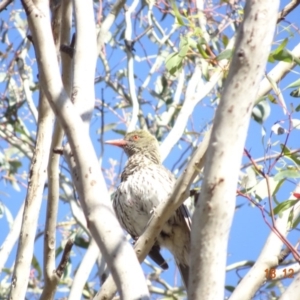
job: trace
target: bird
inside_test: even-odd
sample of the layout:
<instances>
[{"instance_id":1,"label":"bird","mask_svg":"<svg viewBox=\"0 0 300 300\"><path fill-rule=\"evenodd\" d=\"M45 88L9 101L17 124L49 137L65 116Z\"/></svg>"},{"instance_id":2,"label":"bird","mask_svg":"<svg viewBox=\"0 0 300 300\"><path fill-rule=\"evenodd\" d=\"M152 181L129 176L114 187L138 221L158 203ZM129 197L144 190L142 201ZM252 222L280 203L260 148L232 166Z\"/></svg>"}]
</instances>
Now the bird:
<instances>
[{"instance_id":1,"label":"bird","mask_svg":"<svg viewBox=\"0 0 300 300\"><path fill-rule=\"evenodd\" d=\"M135 240L142 235L155 209L159 203L168 199L172 193L175 185L176 180L173 174L166 168L162 164L159 149L159 145L157 139L146 130L136 130L126 134L123 139L113 140L109 140L104 143L122 148L127 155L128 159L122 172L120 183L113 195L113 207L120 224L131 236ZM166 248L172 253L174 257L182 278L183 283L186 289L188 288L189 264L190 243L191 235L191 219L187 208L183 203L172 215L164 225L161 232L158 236L154 245L148 254L154 261L164 269L168 269L168 265L160 253L161 247Z\"/></svg>"}]
</instances>

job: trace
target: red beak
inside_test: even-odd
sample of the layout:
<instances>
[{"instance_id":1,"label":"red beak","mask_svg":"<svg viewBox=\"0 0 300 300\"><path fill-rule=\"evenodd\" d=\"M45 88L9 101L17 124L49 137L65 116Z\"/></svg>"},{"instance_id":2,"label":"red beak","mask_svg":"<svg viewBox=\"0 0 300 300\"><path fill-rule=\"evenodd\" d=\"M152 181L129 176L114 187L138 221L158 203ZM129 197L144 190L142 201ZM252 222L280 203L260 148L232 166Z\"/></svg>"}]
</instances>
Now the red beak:
<instances>
[{"instance_id":1,"label":"red beak","mask_svg":"<svg viewBox=\"0 0 300 300\"><path fill-rule=\"evenodd\" d=\"M128 142L122 139L118 139L120 140L111 140L105 141L105 144L108 144L116 146L123 148L127 143Z\"/></svg>"}]
</instances>

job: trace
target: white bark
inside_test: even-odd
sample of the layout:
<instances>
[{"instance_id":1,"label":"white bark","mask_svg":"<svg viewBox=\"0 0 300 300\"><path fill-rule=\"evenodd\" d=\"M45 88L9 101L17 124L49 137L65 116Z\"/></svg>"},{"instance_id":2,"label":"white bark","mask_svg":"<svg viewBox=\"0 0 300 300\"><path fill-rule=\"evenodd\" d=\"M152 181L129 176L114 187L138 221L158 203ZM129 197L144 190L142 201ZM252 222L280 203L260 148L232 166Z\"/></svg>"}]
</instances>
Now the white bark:
<instances>
[{"instance_id":1,"label":"white bark","mask_svg":"<svg viewBox=\"0 0 300 300\"><path fill-rule=\"evenodd\" d=\"M129 132L134 130L138 120L139 107L139 103L137 98L135 81L134 78L134 59L133 50L131 49L126 49L127 59L127 71L128 85L132 107L132 113L130 122L127 129L128 131ZM139 2L139 0L134 0L130 7L129 7L125 13L126 30L125 31L125 41L129 42L133 39L131 39L132 31L132 26L131 22L132 22L131 16L134 11L136 8ZM125 48L127 47L125 44Z\"/></svg>"},{"instance_id":2,"label":"white bark","mask_svg":"<svg viewBox=\"0 0 300 300\"><path fill-rule=\"evenodd\" d=\"M24 208L24 203L23 203L20 208L11 228L4 241L0 248L0 272L2 272L2 268L3 269L8 258L11 253L12 250L19 237L20 232L22 223L22 220Z\"/></svg>"},{"instance_id":3,"label":"white bark","mask_svg":"<svg viewBox=\"0 0 300 300\"><path fill-rule=\"evenodd\" d=\"M200 196L193 216L192 231L192 241L190 265L189 299L219 300L224 298L225 271L227 255L227 246L230 229L235 209L236 188L247 130L253 106L258 92L259 84L265 68L274 33L277 17L279 2L270 0L258 1L248 0L246 3L244 20L239 29L234 55L226 82L216 114L204 169L203 182Z\"/></svg>"},{"instance_id":4,"label":"white bark","mask_svg":"<svg viewBox=\"0 0 300 300\"><path fill-rule=\"evenodd\" d=\"M300 294L300 273L298 273L296 277L295 277L293 281L283 293L279 299L280 300L292 300L297 298Z\"/></svg>"},{"instance_id":5,"label":"white bark","mask_svg":"<svg viewBox=\"0 0 300 300\"><path fill-rule=\"evenodd\" d=\"M77 111L64 90L56 59L55 48L53 41L48 12L42 1L36 1L35 4L29 0L24 0L23 3L27 13L29 26L33 37L38 65L40 70L40 77L46 88L45 92L53 110L54 110L67 136L72 150L75 167L72 171L74 181L89 228L93 236L105 258L109 266L120 293L123 299L148 299L149 295L142 270L138 262L135 254L130 245L127 241L121 228L116 218L111 205L104 181L93 146L84 124ZM85 21L88 24L81 24L77 26L85 26L86 30L94 31L93 1L85 2L81 4L88 6L84 10L86 14ZM86 47L94 47L95 54L86 63L91 64L95 62L96 44L94 34L94 39L90 39L88 44L83 45ZM86 31L82 34L90 35ZM89 114L88 109L85 113Z\"/></svg>"},{"instance_id":6,"label":"white bark","mask_svg":"<svg viewBox=\"0 0 300 300\"><path fill-rule=\"evenodd\" d=\"M59 191L60 187L59 174L60 170L59 169L60 155L56 153L52 152L50 154L48 168L48 194L46 214L46 219L44 241L44 263L43 267L45 284L43 290L40 300L44 300L53 299L55 294L56 288L59 282L61 272L57 273L56 270L55 258L56 252L56 232L57 216L59 204ZM56 30L59 34L57 42L60 42L64 45L69 45L70 41L71 17L72 11L71 0L62 1L61 13L56 12L56 19L62 19L57 21L57 26L62 26ZM71 83L71 60L69 56L64 53L61 54L62 70L62 79L66 90L69 94ZM64 133L60 124L56 119L52 138L51 149L56 149L61 147ZM60 43L55 47L59 48Z\"/></svg>"},{"instance_id":7,"label":"white bark","mask_svg":"<svg viewBox=\"0 0 300 300\"><path fill-rule=\"evenodd\" d=\"M92 2L86 3L79 0L73 0L74 8L76 32L76 39L74 56L72 92L71 98L84 123L87 136L89 133L89 127L91 118L95 103L94 80L96 65L96 55L97 51L96 42L96 34Z\"/></svg>"},{"instance_id":8,"label":"white bark","mask_svg":"<svg viewBox=\"0 0 300 300\"><path fill-rule=\"evenodd\" d=\"M40 103L38 123L38 129L36 147L32 158L28 183L28 188L26 197L21 230L18 247L16 261L12 278L11 290L10 292L9 299L14 300L25 299L28 283L32 257L33 256L34 244L36 230L45 182L47 177L47 166L49 157L52 128L54 117L46 98L41 91L39 104Z\"/></svg>"},{"instance_id":9,"label":"white bark","mask_svg":"<svg viewBox=\"0 0 300 300\"><path fill-rule=\"evenodd\" d=\"M86 252L81 262L79 267L76 272L72 285L68 299L69 300L80 300L82 297L82 293L85 285L88 279L90 273L92 269L96 262L97 258L99 254L99 249L97 245L93 239L92 239Z\"/></svg>"}]
</instances>

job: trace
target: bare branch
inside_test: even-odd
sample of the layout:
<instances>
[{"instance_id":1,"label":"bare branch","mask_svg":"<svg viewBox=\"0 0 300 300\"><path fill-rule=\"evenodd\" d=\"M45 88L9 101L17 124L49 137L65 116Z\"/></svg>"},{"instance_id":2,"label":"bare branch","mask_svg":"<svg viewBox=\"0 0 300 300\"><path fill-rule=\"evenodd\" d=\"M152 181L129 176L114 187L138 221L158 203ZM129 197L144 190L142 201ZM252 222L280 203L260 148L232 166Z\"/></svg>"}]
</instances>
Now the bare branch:
<instances>
[{"instance_id":1,"label":"bare branch","mask_svg":"<svg viewBox=\"0 0 300 300\"><path fill-rule=\"evenodd\" d=\"M291 0L293 1L289 1L291 2L289 3L278 13L277 22L279 22L281 21L292 11L300 4L300 0Z\"/></svg>"},{"instance_id":2,"label":"bare branch","mask_svg":"<svg viewBox=\"0 0 300 300\"><path fill-rule=\"evenodd\" d=\"M287 300L294 299L295 297L295 295L299 295L300 291L300 283L299 285L300 278L300 274L299 272L292 282L282 294L279 300ZM299 264L296 265L298 265L297 267L299 268Z\"/></svg>"},{"instance_id":3,"label":"bare branch","mask_svg":"<svg viewBox=\"0 0 300 300\"><path fill-rule=\"evenodd\" d=\"M3 0L2 2L1 0L0 7L0 12L1 12L6 9L9 4L13 2L13 0Z\"/></svg>"},{"instance_id":4,"label":"bare branch","mask_svg":"<svg viewBox=\"0 0 300 300\"><path fill-rule=\"evenodd\" d=\"M252 109L255 101L260 80L265 68L275 29L279 1L268 1L258 2L250 0L246 2L244 19L239 29L235 50L231 65L214 121L213 128L203 175L203 182L200 197L197 203L193 217L190 278L191 278L188 294L190 299L224 299L225 271L227 256L227 246L230 229L235 209L236 189L242 156ZM238 299L248 299L241 297Z\"/></svg>"},{"instance_id":5,"label":"bare branch","mask_svg":"<svg viewBox=\"0 0 300 300\"><path fill-rule=\"evenodd\" d=\"M46 168L48 163L53 120L53 113L44 94L41 89L39 103L39 114L37 140L34 154L31 162L28 189L25 201L25 207L23 216L22 227L19 242L16 261L13 274L10 295L10 299L25 299L29 277L31 263L31 259L33 254L35 236L44 187L47 176Z\"/></svg>"},{"instance_id":6,"label":"bare branch","mask_svg":"<svg viewBox=\"0 0 300 300\"><path fill-rule=\"evenodd\" d=\"M97 245L93 239L91 239L89 246L78 268L73 281L68 300L80 300L82 296L82 292L85 285L88 279L90 273L92 269L96 262L97 258L99 254L99 249Z\"/></svg>"},{"instance_id":7,"label":"bare branch","mask_svg":"<svg viewBox=\"0 0 300 300\"><path fill-rule=\"evenodd\" d=\"M127 69L128 75L127 73L130 97L132 105L132 113L130 122L127 129L129 132L135 129L138 119L139 108L139 104L135 88L134 71L134 61L133 48L128 46L127 44L130 43L134 44L132 40L131 39L132 31L131 18L131 14L133 13L137 6L139 2L138 0L134 0L130 7L126 10L125 15L126 28L125 33L125 46L127 57Z\"/></svg>"},{"instance_id":8,"label":"bare branch","mask_svg":"<svg viewBox=\"0 0 300 300\"><path fill-rule=\"evenodd\" d=\"M61 260L56 270L56 274L60 279L65 269L70 257L71 251L72 248L74 243L73 240L69 239L66 244L63 252Z\"/></svg>"},{"instance_id":9,"label":"bare branch","mask_svg":"<svg viewBox=\"0 0 300 300\"><path fill-rule=\"evenodd\" d=\"M56 120L53 133L51 148L53 150L50 154L50 157L48 167L48 196L46 218L44 241L44 271L45 285L40 300L47 299L53 299L56 289L60 279L60 275L55 271L56 239L56 226L59 201L59 191L60 187L59 172L60 155L56 152L54 150L60 148L63 140L63 131L60 123ZM58 21L60 28L59 36L57 37L57 41L61 43L68 43L70 38L71 16L71 1L65 0L67 1L62 1L60 9L60 16L61 20ZM67 91L70 91L71 83L71 59L63 53L61 54L62 60L62 80Z\"/></svg>"},{"instance_id":10,"label":"bare branch","mask_svg":"<svg viewBox=\"0 0 300 300\"><path fill-rule=\"evenodd\" d=\"M38 112L33 101L32 97L32 93L30 89L28 76L26 73L24 66L24 60L26 56L27 53L27 47L29 48L29 45L25 48L26 50L26 51L23 50L17 59L17 64L21 79L22 79L24 92L26 101L29 108L36 123L38 119ZM29 44L29 41L27 39L27 44Z\"/></svg>"},{"instance_id":11,"label":"bare branch","mask_svg":"<svg viewBox=\"0 0 300 300\"><path fill-rule=\"evenodd\" d=\"M97 53L100 55L99 53L103 53L102 52L104 45L105 38L114 22L118 15L121 9L125 4L126 1L124 0L119 0L114 3L112 8L110 12L107 16L105 20L103 22L97 35Z\"/></svg>"},{"instance_id":12,"label":"bare branch","mask_svg":"<svg viewBox=\"0 0 300 300\"><path fill-rule=\"evenodd\" d=\"M127 299L148 299L149 296L141 268L131 247L127 241L114 213L110 202L102 172L99 167L97 158L87 130L88 126L84 124L76 109L68 97L63 87L56 58L55 47L52 39L47 10L39 1L33 2L29 0L24 0L23 4L28 16L28 21L33 37L42 82L47 83L45 92L52 108L55 112L67 136L72 150L74 166L72 170L72 175L89 228L94 238L101 250L110 268L118 287L120 294ZM75 5L75 14L79 13L76 9L81 8L76 25L85 29L79 33L87 36L86 40L88 44L84 44L85 48L92 48L89 53L94 55L85 63L89 64L95 63L96 51L95 28L93 10L93 1L77 1ZM87 83L92 89L88 94L93 96L93 88L94 77L90 73L87 78L92 78L92 83ZM84 108L86 115L82 117L87 120L91 113L89 109ZM83 95L79 98L86 99L87 95ZM91 69L91 65L85 68ZM83 71L86 66L82 66ZM88 80L85 76L84 81Z\"/></svg>"},{"instance_id":13,"label":"bare branch","mask_svg":"<svg viewBox=\"0 0 300 300\"><path fill-rule=\"evenodd\" d=\"M23 203L19 210L17 215L11 228L3 243L0 248L0 272L2 272L2 270L13 248L19 237L20 232L22 223L22 220L24 208L24 203Z\"/></svg>"}]
</instances>

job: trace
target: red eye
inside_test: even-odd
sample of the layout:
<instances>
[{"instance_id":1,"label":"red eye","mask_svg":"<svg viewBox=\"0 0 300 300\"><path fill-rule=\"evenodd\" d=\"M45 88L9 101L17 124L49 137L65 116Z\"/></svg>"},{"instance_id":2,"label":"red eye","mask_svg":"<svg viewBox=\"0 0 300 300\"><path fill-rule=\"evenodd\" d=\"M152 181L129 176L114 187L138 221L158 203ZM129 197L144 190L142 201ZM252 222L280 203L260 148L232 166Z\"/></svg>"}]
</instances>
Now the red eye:
<instances>
[{"instance_id":1,"label":"red eye","mask_svg":"<svg viewBox=\"0 0 300 300\"><path fill-rule=\"evenodd\" d=\"M139 136L137 135L135 135L131 138L135 141L139 139Z\"/></svg>"}]
</instances>

